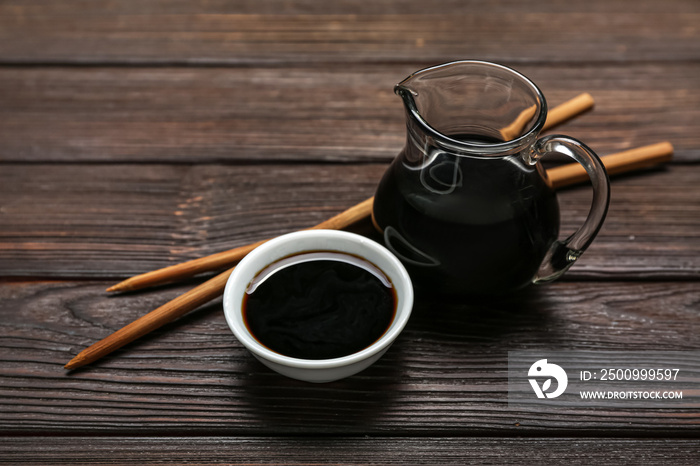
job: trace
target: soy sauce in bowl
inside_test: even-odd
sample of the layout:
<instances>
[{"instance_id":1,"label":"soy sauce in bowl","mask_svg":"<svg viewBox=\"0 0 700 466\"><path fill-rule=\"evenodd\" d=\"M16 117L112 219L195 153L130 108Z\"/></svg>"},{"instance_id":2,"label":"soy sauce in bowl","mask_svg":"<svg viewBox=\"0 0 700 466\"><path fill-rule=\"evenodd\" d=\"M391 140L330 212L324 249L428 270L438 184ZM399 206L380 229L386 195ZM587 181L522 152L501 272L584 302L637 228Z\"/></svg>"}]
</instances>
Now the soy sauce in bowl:
<instances>
[{"instance_id":1,"label":"soy sauce in bowl","mask_svg":"<svg viewBox=\"0 0 700 466\"><path fill-rule=\"evenodd\" d=\"M350 254L331 251L310 251L292 255L276 261L258 273L248 287L243 299L243 319L248 331L260 344L277 353L294 358L316 360L337 358L356 353L370 346L382 337L394 320L397 306L397 295L390 279L375 265L363 258Z\"/></svg>"}]
</instances>

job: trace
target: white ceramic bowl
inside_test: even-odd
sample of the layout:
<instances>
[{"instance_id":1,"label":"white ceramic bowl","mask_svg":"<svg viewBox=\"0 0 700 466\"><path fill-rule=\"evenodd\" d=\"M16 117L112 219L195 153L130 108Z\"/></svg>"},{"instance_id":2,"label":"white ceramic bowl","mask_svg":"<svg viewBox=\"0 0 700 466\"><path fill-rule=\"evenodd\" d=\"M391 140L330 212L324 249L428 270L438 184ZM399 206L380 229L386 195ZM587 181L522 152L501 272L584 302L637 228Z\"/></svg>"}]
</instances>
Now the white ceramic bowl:
<instances>
[{"instance_id":1,"label":"white ceramic bowl","mask_svg":"<svg viewBox=\"0 0 700 466\"><path fill-rule=\"evenodd\" d=\"M287 234L268 241L251 252L236 267L228 280L223 297L224 313L229 326L238 340L258 359L265 365L281 374L292 378L310 382L329 382L353 375L370 366L384 354L403 329L411 313L413 302L413 288L408 274L398 259L384 247L371 240L356 234L332 230L309 230ZM274 262L287 256L303 252L321 250L349 253L362 257L381 269L391 281L397 293L397 307L394 319L388 329L380 339L370 346L358 352L343 357L320 360L301 359L285 356L270 350L262 345L251 335L243 321L242 305L245 292L252 279L264 268Z\"/></svg>"}]
</instances>

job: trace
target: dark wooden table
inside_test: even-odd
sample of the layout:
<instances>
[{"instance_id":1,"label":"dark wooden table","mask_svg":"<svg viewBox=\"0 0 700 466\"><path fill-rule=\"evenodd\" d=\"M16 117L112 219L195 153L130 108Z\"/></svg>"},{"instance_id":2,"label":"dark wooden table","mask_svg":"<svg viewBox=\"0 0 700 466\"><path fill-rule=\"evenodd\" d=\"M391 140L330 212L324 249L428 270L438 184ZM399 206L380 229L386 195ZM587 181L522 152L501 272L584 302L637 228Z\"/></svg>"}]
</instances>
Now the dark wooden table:
<instances>
[{"instance_id":1,"label":"dark wooden table","mask_svg":"<svg viewBox=\"0 0 700 466\"><path fill-rule=\"evenodd\" d=\"M700 351L700 3L695 0L585 1L237 1L5 1L0 7L0 462L49 464L142 463L364 463L389 464L494 462L698 464L699 409L509 408L507 401L507 353L525 349L651 351ZM421 67L464 58L491 60L517 68L540 85L552 106L587 90L596 98L596 108L557 130L583 140L601 155L667 140L675 146L675 160L665 167L614 178L609 216L596 242L563 280L514 296L453 304L419 301L407 329L381 361L356 377L324 385L305 384L276 375L253 359L231 335L217 301L92 365L68 375L62 365L83 348L192 287L197 281L111 297L103 289L128 276L310 226L372 195L380 175L405 142L403 109L392 85ZM586 216L590 193L586 186L560 191L563 230L570 233Z\"/></svg>"}]
</instances>

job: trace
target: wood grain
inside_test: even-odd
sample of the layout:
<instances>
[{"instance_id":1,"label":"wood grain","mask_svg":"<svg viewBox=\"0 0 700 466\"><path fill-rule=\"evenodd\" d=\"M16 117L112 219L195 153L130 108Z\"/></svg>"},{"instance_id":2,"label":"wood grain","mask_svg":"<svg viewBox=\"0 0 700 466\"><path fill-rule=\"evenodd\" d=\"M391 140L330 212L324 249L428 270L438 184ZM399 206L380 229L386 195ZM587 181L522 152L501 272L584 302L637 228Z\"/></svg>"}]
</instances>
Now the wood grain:
<instances>
[{"instance_id":1,"label":"wood grain","mask_svg":"<svg viewBox=\"0 0 700 466\"><path fill-rule=\"evenodd\" d=\"M332 62L338 63L439 62L468 57L477 57L488 60L570 62L660 60L698 60L700 52L695 33L700 17L700 7L692 0L676 0L653 7L649 1L640 8L637 2L591 2L586 8L566 2L529 2L522 6L511 0L462 4L453 0L420 5L416 2L375 2L369 6L345 2L235 2L231 7L222 2L146 2L143 6L132 0L118 6L107 0L88 2L73 0L59 6L37 5L16 1L3 2L0 11L0 61L7 63L29 63L202 64L276 64Z\"/></svg>"},{"instance_id":2,"label":"wood grain","mask_svg":"<svg viewBox=\"0 0 700 466\"><path fill-rule=\"evenodd\" d=\"M90 165L12 164L0 171L0 276L81 277L126 277L244 245L317 224L373 195L386 164L326 164L200 165ZM700 196L697 190L700 165L672 165L665 168L613 178L611 205L604 227L589 250L566 275L567 279L584 278L644 279L696 278L700 277ZM559 191L563 236L571 233L585 220L590 204L588 187Z\"/></svg>"},{"instance_id":3,"label":"wood grain","mask_svg":"<svg viewBox=\"0 0 700 466\"><path fill-rule=\"evenodd\" d=\"M696 282L677 283L603 282L556 283L506 298L454 303L419 296L410 322L391 350L375 365L356 376L329 384L309 384L281 377L258 363L233 337L225 322L220 303L211 304L153 333L149 338L130 344L94 366L66 374L62 366L74 353L182 292L184 287L169 288L112 298L104 295L105 282L30 281L4 281L0 290L0 432L132 435L136 434L277 435L381 435L458 436L479 434L580 436L697 435L700 419L698 409L593 409L584 406L509 408L507 401L507 352L526 349L653 351L697 350L700 345L700 322L697 318L700 295Z\"/></svg>"},{"instance_id":4,"label":"wood grain","mask_svg":"<svg viewBox=\"0 0 700 466\"><path fill-rule=\"evenodd\" d=\"M642 1L396 0L379 2L295 0L94 0L0 1L0 463L25 464L139 463L456 464L520 462L551 464L698 464L698 409L509 409L506 400L506 351L520 349L631 350L699 350L700 300L700 132L700 3L695 0ZM120 278L312 225L372 195L380 174L405 143L404 111L391 86L424 66L469 57L511 65L538 83L551 106L585 91L596 99L596 109L558 129L604 155L669 139L677 151L668 168L613 179L610 215L593 246L560 282L509 298L453 303L422 297L403 336L374 367L345 381L319 386L288 380L265 369L231 337L218 302L211 303L93 366L66 376L62 364L81 349L192 287L197 282L108 298L102 289ZM588 189L576 188L560 192L564 234L572 232L588 213Z\"/></svg>"},{"instance_id":5,"label":"wood grain","mask_svg":"<svg viewBox=\"0 0 700 466\"><path fill-rule=\"evenodd\" d=\"M129 162L190 163L301 161L314 162L389 162L399 153L405 141L405 122L401 100L392 93L393 85L423 65L412 62L408 64L367 64L344 67L333 65L274 68L220 68L0 67L0 162ZM597 64L512 64L540 85L551 107L586 91L597 101L594 110L556 129L561 133L579 138L601 155L668 140L676 147L675 159L681 162L700 161L700 133L687 125L700 120L700 61L676 63Z\"/></svg>"},{"instance_id":6,"label":"wood grain","mask_svg":"<svg viewBox=\"0 0 700 466\"><path fill-rule=\"evenodd\" d=\"M504 458L525 458L529 461L550 464L589 465L595 462L626 465L693 464L699 460L696 439L649 439L627 438L614 439L586 438L460 438L348 437L311 439L295 437L270 438L190 437L141 438L137 437L41 437L37 438L9 437L0 439L1 460L15 464L70 465L94 465L96 458L109 458L109 463L151 465L162 464L165 454L189 465L242 464L319 464L350 465L363 464L386 465L427 464L460 465L471 464L502 464ZM77 444L81 445L80 450L73 447ZM323 462L319 457L323 451Z\"/></svg>"}]
</instances>

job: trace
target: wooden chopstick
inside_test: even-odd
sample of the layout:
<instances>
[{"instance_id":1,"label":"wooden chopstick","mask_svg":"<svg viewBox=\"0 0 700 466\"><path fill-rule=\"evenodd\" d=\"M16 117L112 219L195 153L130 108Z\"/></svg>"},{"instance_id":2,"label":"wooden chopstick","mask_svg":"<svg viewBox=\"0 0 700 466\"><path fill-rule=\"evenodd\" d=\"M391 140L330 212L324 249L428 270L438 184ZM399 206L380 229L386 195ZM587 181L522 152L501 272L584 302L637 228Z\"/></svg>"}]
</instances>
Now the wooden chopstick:
<instances>
[{"instance_id":1,"label":"wooden chopstick","mask_svg":"<svg viewBox=\"0 0 700 466\"><path fill-rule=\"evenodd\" d=\"M543 131L563 123L581 114L590 109L594 106L594 98L588 93L583 93L548 110L547 118L543 127Z\"/></svg>"},{"instance_id":2,"label":"wooden chopstick","mask_svg":"<svg viewBox=\"0 0 700 466\"><path fill-rule=\"evenodd\" d=\"M258 241L258 242L189 261L132 277L107 289L108 292L119 291L130 291L175 281L194 276L201 273L225 268L234 265L254 249L270 239ZM367 217L367 212L371 210L372 199L368 199L309 229L342 229Z\"/></svg>"},{"instance_id":3,"label":"wooden chopstick","mask_svg":"<svg viewBox=\"0 0 700 466\"><path fill-rule=\"evenodd\" d=\"M254 249L268 240L262 241L160 269L135 276L109 287L106 291L111 292L131 291L172 282L192 277L205 272L220 270L234 265ZM591 95L587 93L583 93L549 110L544 127L545 130L562 123L588 110L593 107L594 101ZM309 229L342 229L366 217L369 206L362 203ZM503 130L509 133L519 131L525 122L522 118L517 118L508 128Z\"/></svg>"},{"instance_id":4,"label":"wooden chopstick","mask_svg":"<svg viewBox=\"0 0 700 466\"><path fill-rule=\"evenodd\" d=\"M673 153L673 146L668 141L632 149L602 157L601 159L609 175L622 173L648 167L671 160ZM587 181L589 178L587 172L580 164L574 163L572 164L567 164L548 169L547 173L555 189Z\"/></svg>"},{"instance_id":5,"label":"wooden chopstick","mask_svg":"<svg viewBox=\"0 0 700 466\"><path fill-rule=\"evenodd\" d=\"M178 318L198 307L216 298L222 294L233 267L152 311L115 332L109 336L90 346L81 352L63 367L70 370L75 369L92 362Z\"/></svg>"},{"instance_id":6,"label":"wooden chopstick","mask_svg":"<svg viewBox=\"0 0 700 466\"><path fill-rule=\"evenodd\" d=\"M93 362L126 344L170 322L205 303L220 296L233 269L231 268L131 323L111 335L87 348L65 365L65 369L74 369ZM671 159L673 147L667 142L652 145L626 151L600 158L611 174L649 166ZM315 227L339 229L371 216L373 198L370 198ZM568 164L547 170L548 177L556 189L587 180L586 171L578 164Z\"/></svg>"},{"instance_id":7,"label":"wooden chopstick","mask_svg":"<svg viewBox=\"0 0 700 466\"><path fill-rule=\"evenodd\" d=\"M587 93L583 93L559 105L548 111L543 130L547 129L562 123L584 112L593 107L594 101L591 95ZM503 140L507 141L519 137L525 127L535 115L538 106L534 105L524 110L507 126L500 130Z\"/></svg>"}]
</instances>

